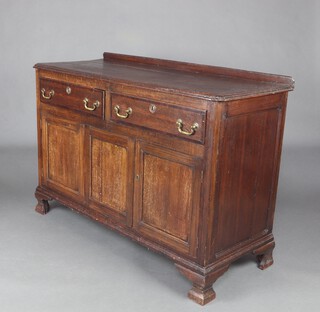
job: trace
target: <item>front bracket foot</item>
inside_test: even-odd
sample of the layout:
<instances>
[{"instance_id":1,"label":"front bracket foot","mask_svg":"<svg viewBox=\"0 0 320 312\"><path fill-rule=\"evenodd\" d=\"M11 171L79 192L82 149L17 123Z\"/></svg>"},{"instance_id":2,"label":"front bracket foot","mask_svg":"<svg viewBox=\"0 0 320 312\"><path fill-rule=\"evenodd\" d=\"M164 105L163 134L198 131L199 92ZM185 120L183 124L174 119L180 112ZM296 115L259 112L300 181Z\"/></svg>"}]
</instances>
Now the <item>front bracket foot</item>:
<instances>
[{"instance_id":1,"label":"front bracket foot","mask_svg":"<svg viewBox=\"0 0 320 312\"><path fill-rule=\"evenodd\" d=\"M48 194L47 194L39 187L38 186L35 192L35 196L38 202L35 208L35 211L43 215L47 214L49 212L50 208L49 203L48 201L52 199Z\"/></svg>"},{"instance_id":2,"label":"front bracket foot","mask_svg":"<svg viewBox=\"0 0 320 312\"><path fill-rule=\"evenodd\" d=\"M216 295L215 291L213 289L211 285L208 289L204 289L200 286L194 283L192 288L188 293L188 297L192 300L201 305L204 305L215 299Z\"/></svg>"},{"instance_id":3,"label":"front bracket foot","mask_svg":"<svg viewBox=\"0 0 320 312\"><path fill-rule=\"evenodd\" d=\"M195 272L179 264L175 264L180 273L188 279L193 282L193 287L188 293L188 297L192 300L201 305L204 305L215 299L216 294L212 287L213 283L225 272L226 272L229 267L229 265L221 267L207 274L203 275L197 272Z\"/></svg>"},{"instance_id":4,"label":"front bracket foot","mask_svg":"<svg viewBox=\"0 0 320 312\"><path fill-rule=\"evenodd\" d=\"M50 208L48 201L49 200L38 200L38 203L35 208L35 211L43 215L47 214L49 212Z\"/></svg>"}]
</instances>

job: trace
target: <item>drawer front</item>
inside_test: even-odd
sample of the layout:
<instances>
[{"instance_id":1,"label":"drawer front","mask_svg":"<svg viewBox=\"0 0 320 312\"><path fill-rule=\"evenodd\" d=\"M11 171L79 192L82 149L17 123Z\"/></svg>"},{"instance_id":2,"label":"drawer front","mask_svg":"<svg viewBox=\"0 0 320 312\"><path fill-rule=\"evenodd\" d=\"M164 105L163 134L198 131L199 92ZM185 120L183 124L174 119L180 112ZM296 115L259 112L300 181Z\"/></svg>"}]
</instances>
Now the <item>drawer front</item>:
<instances>
[{"instance_id":1,"label":"drawer front","mask_svg":"<svg viewBox=\"0 0 320 312\"><path fill-rule=\"evenodd\" d=\"M111 119L118 122L136 125L168 133L191 140L203 143L204 141L206 114L206 111L187 108L183 108L171 105L137 98L116 94L111 94Z\"/></svg>"},{"instance_id":2,"label":"drawer front","mask_svg":"<svg viewBox=\"0 0 320 312\"><path fill-rule=\"evenodd\" d=\"M103 117L104 107L104 91L102 90L91 88L81 86L62 82L45 79L40 79L40 96L41 102L52 105L62 106L66 108L79 111L88 113L99 117Z\"/></svg>"}]
</instances>

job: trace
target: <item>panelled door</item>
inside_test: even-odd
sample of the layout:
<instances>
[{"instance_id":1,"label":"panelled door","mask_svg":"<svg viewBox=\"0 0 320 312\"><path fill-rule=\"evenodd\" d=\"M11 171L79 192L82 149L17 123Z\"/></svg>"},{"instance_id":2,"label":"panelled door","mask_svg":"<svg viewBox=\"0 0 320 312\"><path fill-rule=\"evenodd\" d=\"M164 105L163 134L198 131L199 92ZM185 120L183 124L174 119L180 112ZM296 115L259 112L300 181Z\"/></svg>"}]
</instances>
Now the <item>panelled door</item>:
<instances>
[{"instance_id":1,"label":"panelled door","mask_svg":"<svg viewBox=\"0 0 320 312\"><path fill-rule=\"evenodd\" d=\"M43 171L42 183L46 186L55 190L61 193L72 197L79 202L84 201L84 183L83 162L84 150L83 146L84 140L84 127L73 121L48 115L44 115L41 119L41 128L42 134L41 138L42 142L42 161Z\"/></svg>"},{"instance_id":2,"label":"panelled door","mask_svg":"<svg viewBox=\"0 0 320 312\"><path fill-rule=\"evenodd\" d=\"M144 236L148 237L157 242L173 248L185 254L195 256L197 247L197 235L196 231L199 219L200 203L201 180L202 172L199 158L195 157L140 141L138 141L136 148L136 180L135 197L134 228Z\"/></svg>"},{"instance_id":3,"label":"panelled door","mask_svg":"<svg viewBox=\"0 0 320 312\"><path fill-rule=\"evenodd\" d=\"M104 130L100 130L93 128L89 128L86 142L88 146L87 177L87 184L89 207L103 215L125 223L130 226L132 225L133 180L134 156L134 141L125 136L118 135Z\"/></svg>"}]
</instances>

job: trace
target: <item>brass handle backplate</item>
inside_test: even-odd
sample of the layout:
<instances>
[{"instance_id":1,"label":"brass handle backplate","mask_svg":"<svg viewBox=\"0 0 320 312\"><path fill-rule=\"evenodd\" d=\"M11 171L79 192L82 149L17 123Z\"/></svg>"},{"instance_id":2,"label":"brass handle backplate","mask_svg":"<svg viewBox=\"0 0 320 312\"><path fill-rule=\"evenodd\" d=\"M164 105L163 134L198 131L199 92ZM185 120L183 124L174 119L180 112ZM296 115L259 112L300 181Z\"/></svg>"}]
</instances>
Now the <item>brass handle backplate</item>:
<instances>
[{"instance_id":1,"label":"brass handle backplate","mask_svg":"<svg viewBox=\"0 0 320 312\"><path fill-rule=\"evenodd\" d=\"M100 106L100 102L98 100L93 103L92 106L93 107L90 107L88 106L89 100L90 99L86 98L83 100L85 109L89 111L93 111Z\"/></svg>"},{"instance_id":2,"label":"brass handle backplate","mask_svg":"<svg viewBox=\"0 0 320 312\"><path fill-rule=\"evenodd\" d=\"M125 111L125 115L120 114L120 108L117 104L114 108L114 110L116 114L119 118L123 118L124 119L128 118L131 113L132 115L132 109L130 107Z\"/></svg>"},{"instance_id":3,"label":"brass handle backplate","mask_svg":"<svg viewBox=\"0 0 320 312\"><path fill-rule=\"evenodd\" d=\"M41 94L44 99L49 100L54 96L54 90L49 91L48 95L46 95L46 91L45 88L42 88L41 90Z\"/></svg>"},{"instance_id":4,"label":"brass handle backplate","mask_svg":"<svg viewBox=\"0 0 320 312\"><path fill-rule=\"evenodd\" d=\"M199 127L199 124L195 122L191 127L191 131L183 130L183 121L180 119L179 118L176 122L177 128L179 132L179 133L189 136L193 135Z\"/></svg>"}]
</instances>

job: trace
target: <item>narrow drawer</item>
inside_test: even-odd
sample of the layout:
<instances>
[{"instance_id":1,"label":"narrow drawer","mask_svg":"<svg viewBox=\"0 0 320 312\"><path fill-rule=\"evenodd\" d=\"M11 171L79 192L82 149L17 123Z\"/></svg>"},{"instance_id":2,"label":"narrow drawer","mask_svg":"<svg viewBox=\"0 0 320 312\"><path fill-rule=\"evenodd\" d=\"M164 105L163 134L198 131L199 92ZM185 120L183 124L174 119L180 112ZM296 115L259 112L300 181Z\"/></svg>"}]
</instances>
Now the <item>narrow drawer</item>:
<instances>
[{"instance_id":1,"label":"narrow drawer","mask_svg":"<svg viewBox=\"0 0 320 312\"><path fill-rule=\"evenodd\" d=\"M91 88L81 86L52 80L44 79L40 79L40 98L41 102L52 105L62 106L66 108L83 112L89 113L96 116L103 117L104 107L104 91L102 90Z\"/></svg>"},{"instance_id":2,"label":"narrow drawer","mask_svg":"<svg viewBox=\"0 0 320 312\"><path fill-rule=\"evenodd\" d=\"M206 111L180 107L152 101L116 94L111 94L111 119L115 121L144 127L171 134L203 143L204 141L206 115Z\"/></svg>"}]
</instances>

